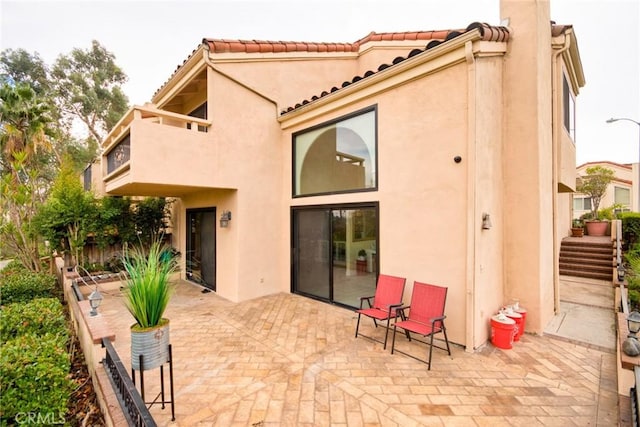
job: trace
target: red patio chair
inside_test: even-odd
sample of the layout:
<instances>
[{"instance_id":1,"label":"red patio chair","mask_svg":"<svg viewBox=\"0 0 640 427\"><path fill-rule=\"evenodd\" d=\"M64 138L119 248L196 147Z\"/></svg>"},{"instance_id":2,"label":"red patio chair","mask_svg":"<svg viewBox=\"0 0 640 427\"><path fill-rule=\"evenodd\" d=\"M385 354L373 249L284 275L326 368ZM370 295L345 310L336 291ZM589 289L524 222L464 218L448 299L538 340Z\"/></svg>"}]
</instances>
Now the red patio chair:
<instances>
[{"instance_id":1,"label":"red patio chair","mask_svg":"<svg viewBox=\"0 0 640 427\"><path fill-rule=\"evenodd\" d=\"M406 279L398 277L380 274L378 278L375 295L360 298L360 309L356 310L358 314L355 336L357 338L359 334L359 326L361 314L373 319L374 325L378 328L377 320L386 320L386 327L384 343L384 349L386 349L387 340L391 318L395 318L398 315L396 309L402 306L402 300ZM360 334L362 336L373 340L377 342L382 342L366 335ZM368 307L363 306L366 300Z\"/></svg>"},{"instance_id":2,"label":"red patio chair","mask_svg":"<svg viewBox=\"0 0 640 427\"><path fill-rule=\"evenodd\" d=\"M394 325L391 353L394 354L395 344L395 337L397 328L403 329L411 342L411 333L431 338L428 342L423 340L415 339L415 341L427 344L429 348L428 362L410 354L397 350L399 352L420 361L428 364L429 371L431 367L432 353L433 347L446 350L450 356L451 353L444 323L445 316L444 314L447 292L448 288L418 282L414 282L412 297L410 305L398 308L399 315L402 320L398 321L397 316ZM446 344L446 348L434 345L434 335L442 332L444 336L444 341ZM405 315L407 308L409 312L408 316Z\"/></svg>"}]
</instances>

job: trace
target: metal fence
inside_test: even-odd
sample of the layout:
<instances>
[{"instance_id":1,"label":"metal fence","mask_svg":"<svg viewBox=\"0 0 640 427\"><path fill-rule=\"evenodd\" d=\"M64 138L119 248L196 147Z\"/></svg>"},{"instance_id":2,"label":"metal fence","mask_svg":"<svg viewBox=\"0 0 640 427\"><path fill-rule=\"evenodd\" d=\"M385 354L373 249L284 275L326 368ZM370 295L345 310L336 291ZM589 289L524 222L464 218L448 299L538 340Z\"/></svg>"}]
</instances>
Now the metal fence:
<instances>
[{"instance_id":1,"label":"metal fence","mask_svg":"<svg viewBox=\"0 0 640 427\"><path fill-rule=\"evenodd\" d=\"M119 402L130 426L140 426L155 427L156 424L131 379L125 367L112 344L107 338L102 338L102 344L106 351L105 358L103 364L112 384Z\"/></svg>"}]
</instances>

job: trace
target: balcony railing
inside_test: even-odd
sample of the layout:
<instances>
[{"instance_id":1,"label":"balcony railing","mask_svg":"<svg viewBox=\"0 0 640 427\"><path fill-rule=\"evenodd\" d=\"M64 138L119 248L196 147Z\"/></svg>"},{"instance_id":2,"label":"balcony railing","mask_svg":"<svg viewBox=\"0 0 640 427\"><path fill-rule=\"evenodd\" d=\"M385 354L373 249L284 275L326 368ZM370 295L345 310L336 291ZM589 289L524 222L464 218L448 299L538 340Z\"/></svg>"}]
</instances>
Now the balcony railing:
<instances>
[{"instance_id":1,"label":"balcony railing","mask_svg":"<svg viewBox=\"0 0 640 427\"><path fill-rule=\"evenodd\" d=\"M113 194L132 193L143 191L145 195L153 195L154 191L161 191L167 187L179 192L179 187L198 186L205 186L211 181L210 177L197 174L177 177L167 173L167 168L157 168L158 164L190 165L192 171L201 171L211 165L216 158L217 149L208 133L211 123L207 120L148 107L134 106L118 123L102 143L102 177L105 184L105 190Z\"/></svg>"},{"instance_id":2,"label":"balcony railing","mask_svg":"<svg viewBox=\"0 0 640 427\"><path fill-rule=\"evenodd\" d=\"M134 120L142 120L167 126L172 126L191 130L195 132L207 132L212 122L208 120L158 109L154 107L142 106L134 106L127 112L113 128L102 144L103 149L105 154L114 149L115 147L129 131L129 127Z\"/></svg>"}]
</instances>

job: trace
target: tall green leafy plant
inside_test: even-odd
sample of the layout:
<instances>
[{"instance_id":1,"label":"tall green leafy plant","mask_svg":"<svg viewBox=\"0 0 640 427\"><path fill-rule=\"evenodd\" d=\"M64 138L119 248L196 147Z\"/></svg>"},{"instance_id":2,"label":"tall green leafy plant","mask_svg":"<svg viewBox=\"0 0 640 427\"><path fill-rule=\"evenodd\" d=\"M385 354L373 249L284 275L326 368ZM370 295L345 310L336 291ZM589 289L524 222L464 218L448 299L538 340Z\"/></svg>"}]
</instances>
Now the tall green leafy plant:
<instances>
[{"instance_id":1,"label":"tall green leafy plant","mask_svg":"<svg viewBox=\"0 0 640 427\"><path fill-rule=\"evenodd\" d=\"M160 239L152 241L147 252L140 246L136 246L125 251L123 258L123 265L129 277L125 291L125 305L136 321L136 327L140 329L152 328L161 324L162 318L173 292L173 287L170 283L170 277L177 267L177 259L166 255L169 251L168 247L162 243Z\"/></svg>"},{"instance_id":2,"label":"tall green leafy plant","mask_svg":"<svg viewBox=\"0 0 640 427\"><path fill-rule=\"evenodd\" d=\"M53 249L64 250L63 243L68 246L77 264L84 265L84 257L83 248L90 232L94 230L98 214L97 201L92 193L85 191L70 160L66 157L62 164L60 172L54 183L50 194L45 204L41 206L34 221L37 225L41 235L51 242Z\"/></svg>"}]
</instances>

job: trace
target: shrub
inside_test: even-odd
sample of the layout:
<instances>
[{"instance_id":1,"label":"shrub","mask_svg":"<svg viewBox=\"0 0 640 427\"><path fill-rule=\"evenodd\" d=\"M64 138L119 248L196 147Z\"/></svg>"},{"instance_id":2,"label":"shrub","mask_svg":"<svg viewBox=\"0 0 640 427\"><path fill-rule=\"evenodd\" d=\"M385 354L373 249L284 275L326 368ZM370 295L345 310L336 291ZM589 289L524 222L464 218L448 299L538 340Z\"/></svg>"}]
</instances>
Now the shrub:
<instances>
[{"instance_id":1,"label":"shrub","mask_svg":"<svg viewBox=\"0 0 640 427\"><path fill-rule=\"evenodd\" d=\"M62 338L68 338L68 330L65 316L62 305L58 299L54 298L38 298L29 302L8 304L0 312L0 341L4 342L14 338L20 335L32 334L37 335L51 334L60 336Z\"/></svg>"},{"instance_id":2,"label":"shrub","mask_svg":"<svg viewBox=\"0 0 640 427\"><path fill-rule=\"evenodd\" d=\"M56 417L64 419L72 388L72 383L68 375L70 363L67 349L67 338L49 333L38 335L30 333L12 339L3 344L0 353L0 412L3 424L14 424L15 418L18 413L36 413L45 415L52 414Z\"/></svg>"},{"instance_id":3,"label":"shrub","mask_svg":"<svg viewBox=\"0 0 640 427\"><path fill-rule=\"evenodd\" d=\"M629 289L628 292L629 311L636 311L640 310L640 292L637 290Z\"/></svg>"},{"instance_id":4,"label":"shrub","mask_svg":"<svg viewBox=\"0 0 640 427\"><path fill-rule=\"evenodd\" d=\"M14 265L9 265L8 269L3 269L0 279L0 293L2 300L2 304L8 304L16 302L30 301L34 298L43 297L52 297L56 296L56 277L47 273L34 273L29 271L23 267L18 267Z\"/></svg>"},{"instance_id":5,"label":"shrub","mask_svg":"<svg viewBox=\"0 0 640 427\"><path fill-rule=\"evenodd\" d=\"M2 275L8 275L28 271L21 262L20 262L16 260L13 260L7 264L2 271Z\"/></svg>"},{"instance_id":6,"label":"shrub","mask_svg":"<svg viewBox=\"0 0 640 427\"><path fill-rule=\"evenodd\" d=\"M103 264L96 262L88 262L83 265L83 267L86 271L90 273L99 272L105 271L105 267Z\"/></svg>"},{"instance_id":7,"label":"shrub","mask_svg":"<svg viewBox=\"0 0 640 427\"><path fill-rule=\"evenodd\" d=\"M122 261L122 257L119 255L115 255L111 257L106 261L105 265L105 269L112 272L118 272L125 271L124 265Z\"/></svg>"},{"instance_id":8,"label":"shrub","mask_svg":"<svg viewBox=\"0 0 640 427\"><path fill-rule=\"evenodd\" d=\"M633 247L636 243L640 243L640 213L636 212L626 212L618 214L618 216L622 221L622 227L623 239L626 243L629 248Z\"/></svg>"}]
</instances>

